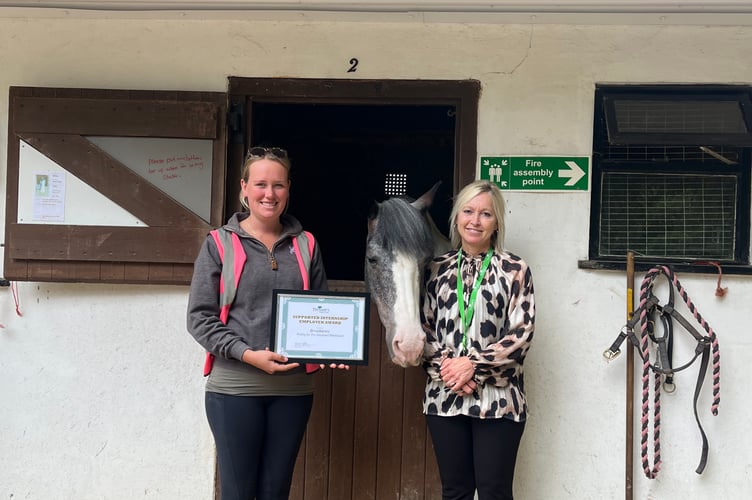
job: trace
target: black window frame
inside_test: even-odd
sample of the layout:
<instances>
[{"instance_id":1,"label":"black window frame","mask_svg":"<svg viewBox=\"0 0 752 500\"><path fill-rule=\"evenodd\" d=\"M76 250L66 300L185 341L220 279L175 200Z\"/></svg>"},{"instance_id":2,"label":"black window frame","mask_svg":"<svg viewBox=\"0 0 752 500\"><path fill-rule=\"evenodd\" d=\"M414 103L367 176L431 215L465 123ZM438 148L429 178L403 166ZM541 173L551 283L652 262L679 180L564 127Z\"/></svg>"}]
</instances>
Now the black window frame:
<instances>
[{"instance_id":1,"label":"black window frame","mask_svg":"<svg viewBox=\"0 0 752 500\"><path fill-rule=\"evenodd\" d=\"M676 271L699 272L718 272L713 262L722 266L724 274L752 274L750 263L750 207L752 152L752 87L735 85L667 85L597 85L595 89L591 203L588 259L579 261L578 266L584 269L624 270L626 266L626 255L617 257L603 253L600 247L603 178L606 173L623 172L648 175L655 174L708 174L708 168L712 166L712 174L735 176L737 181L734 259L712 260L706 258L650 257L635 254L635 268L643 272L658 264L670 264ZM615 121L614 102L620 99L651 100L736 100L740 105L740 111L747 129L746 133L705 134L649 133L620 132ZM712 150L732 146L738 154L736 165L710 159L657 162L646 158L642 161L609 159L604 153L609 146L674 148L704 146Z\"/></svg>"}]
</instances>

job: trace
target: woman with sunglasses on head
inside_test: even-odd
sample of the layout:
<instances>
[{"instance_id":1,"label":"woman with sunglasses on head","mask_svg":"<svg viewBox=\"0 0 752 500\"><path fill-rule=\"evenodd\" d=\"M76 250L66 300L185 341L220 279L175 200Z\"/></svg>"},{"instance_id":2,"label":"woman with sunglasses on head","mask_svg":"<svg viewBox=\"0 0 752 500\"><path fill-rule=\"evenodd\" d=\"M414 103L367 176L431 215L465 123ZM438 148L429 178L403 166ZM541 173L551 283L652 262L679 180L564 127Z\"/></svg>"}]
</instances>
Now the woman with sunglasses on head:
<instances>
[{"instance_id":1,"label":"woman with sunglasses on head","mask_svg":"<svg viewBox=\"0 0 752 500\"><path fill-rule=\"evenodd\" d=\"M512 499L516 459L527 416L527 405L523 387L523 363L534 334L535 305L532 277L528 265L519 257L504 250L504 200L498 187L487 181L475 181L461 190L456 199L450 217L450 234L453 250L432 260L427 270L422 316L426 337L423 365L428 375L423 401L428 426L432 439L440 475L444 500L474 500L476 489L479 500Z\"/></svg>"},{"instance_id":2,"label":"woman with sunglasses on head","mask_svg":"<svg viewBox=\"0 0 752 500\"><path fill-rule=\"evenodd\" d=\"M313 379L302 364L288 362L286 357L270 350L273 289L298 289L327 290L327 281L319 245L308 246L297 240L303 231L300 222L286 212L290 191L290 161L284 149L255 147L250 149L244 164L240 186L240 201L248 211L235 213L216 235L208 235L195 262L187 312L187 327L192 336L206 349L211 366L206 385L205 402L207 418L215 440L222 500L280 500L288 498L296 459L311 411L313 398ZM234 298L222 314L224 298L220 291L232 286L233 281L237 282ZM238 253L246 255L242 269L226 268L234 265ZM299 254L301 245L311 261L305 270ZM344 364L331 367L347 368Z\"/></svg>"}]
</instances>

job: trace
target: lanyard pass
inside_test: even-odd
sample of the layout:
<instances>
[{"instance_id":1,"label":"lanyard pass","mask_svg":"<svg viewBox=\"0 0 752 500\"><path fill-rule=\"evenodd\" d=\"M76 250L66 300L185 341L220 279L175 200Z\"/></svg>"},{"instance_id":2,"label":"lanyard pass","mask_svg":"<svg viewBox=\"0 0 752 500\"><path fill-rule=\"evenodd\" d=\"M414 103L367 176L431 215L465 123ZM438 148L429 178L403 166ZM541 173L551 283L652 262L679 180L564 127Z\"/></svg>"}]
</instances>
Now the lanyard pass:
<instances>
[{"instance_id":1,"label":"lanyard pass","mask_svg":"<svg viewBox=\"0 0 752 500\"><path fill-rule=\"evenodd\" d=\"M466 314L465 308L464 287L461 273L462 253L461 247L458 251L457 270L457 290L462 331L462 344L460 352L461 357L467 354L467 331L472 321L477 293L479 289L493 254L493 250L489 248L482 263L480 271L472 289Z\"/></svg>"}]
</instances>

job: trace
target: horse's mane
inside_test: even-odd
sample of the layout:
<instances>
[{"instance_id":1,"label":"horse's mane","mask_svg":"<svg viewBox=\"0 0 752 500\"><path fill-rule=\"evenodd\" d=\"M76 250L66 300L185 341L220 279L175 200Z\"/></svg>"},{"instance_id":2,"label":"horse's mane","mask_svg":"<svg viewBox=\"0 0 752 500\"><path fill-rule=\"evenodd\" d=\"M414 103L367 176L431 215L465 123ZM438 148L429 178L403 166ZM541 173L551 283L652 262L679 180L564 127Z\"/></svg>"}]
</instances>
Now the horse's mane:
<instances>
[{"instance_id":1,"label":"horse's mane","mask_svg":"<svg viewBox=\"0 0 752 500\"><path fill-rule=\"evenodd\" d=\"M388 250L397 251L418 256L433 255L434 243L430 225L421 211L411 205L409 200L405 198L395 197L386 200L378 204L378 211L376 215L378 222L371 237L375 239Z\"/></svg>"}]
</instances>

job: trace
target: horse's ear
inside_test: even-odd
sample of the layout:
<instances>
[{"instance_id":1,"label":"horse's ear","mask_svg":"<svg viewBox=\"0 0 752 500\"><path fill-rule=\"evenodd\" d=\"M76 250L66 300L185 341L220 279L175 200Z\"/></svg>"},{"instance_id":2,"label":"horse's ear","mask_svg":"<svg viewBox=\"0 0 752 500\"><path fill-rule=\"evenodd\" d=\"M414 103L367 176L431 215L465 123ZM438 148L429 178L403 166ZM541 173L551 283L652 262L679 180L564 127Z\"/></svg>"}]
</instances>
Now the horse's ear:
<instances>
[{"instance_id":1,"label":"horse's ear","mask_svg":"<svg viewBox=\"0 0 752 500\"><path fill-rule=\"evenodd\" d=\"M372 234L376 226L377 222L379 207L378 203L373 203L368 214L367 221L368 235Z\"/></svg>"},{"instance_id":2,"label":"horse's ear","mask_svg":"<svg viewBox=\"0 0 752 500\"><path fill-rule=\"evenodd\" d=\"M438 190L439 186L441 185L441 181L438 181L429 191L424 194L418 199L410 204L419 210L424 211L431 207L435 195Z\"/></svg>"}]
</instances>

